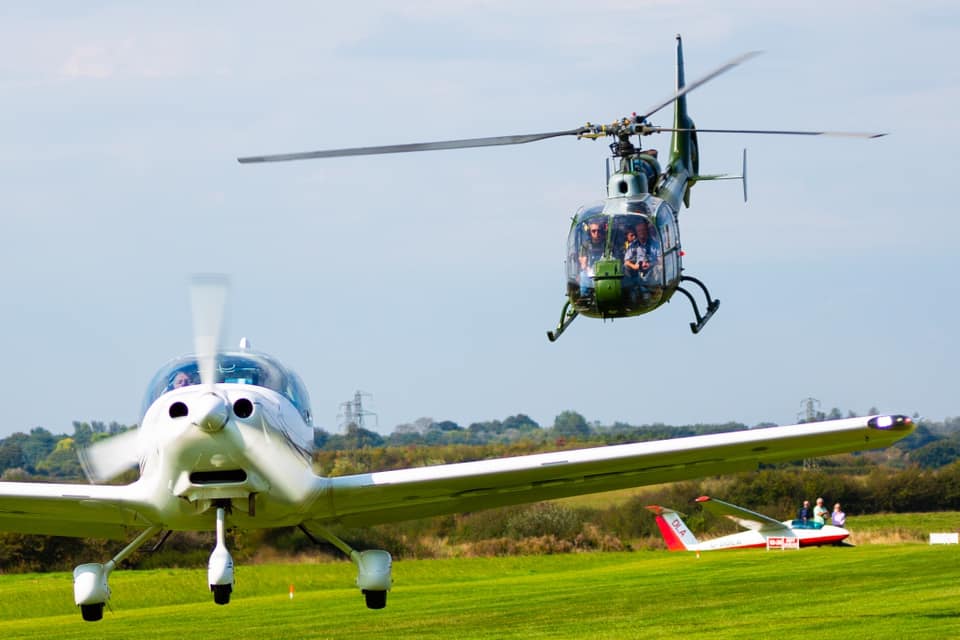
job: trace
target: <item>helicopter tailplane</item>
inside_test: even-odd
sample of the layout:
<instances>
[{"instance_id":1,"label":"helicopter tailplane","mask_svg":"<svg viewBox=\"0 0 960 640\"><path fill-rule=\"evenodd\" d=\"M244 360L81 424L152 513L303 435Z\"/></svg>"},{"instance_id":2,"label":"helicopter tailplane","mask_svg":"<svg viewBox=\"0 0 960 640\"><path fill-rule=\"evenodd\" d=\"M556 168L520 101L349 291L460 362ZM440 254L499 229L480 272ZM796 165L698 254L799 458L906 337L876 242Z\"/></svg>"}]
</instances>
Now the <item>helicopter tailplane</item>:
<instances>
[{"instance_id":1,"label":"helicopter tailplane","mask_svg":"<svg viewBox=\"0 0 960 640\"><path fill-rule=\"evenodd\" d=\"M744 202L748 201L746 176L747 174L747 151L745 147L742 152L742 165L740 175L721 174L701 175L695 175L690 178L692 183L702 181L725 180L741 180Z\"/></svg>"}]
</instances>

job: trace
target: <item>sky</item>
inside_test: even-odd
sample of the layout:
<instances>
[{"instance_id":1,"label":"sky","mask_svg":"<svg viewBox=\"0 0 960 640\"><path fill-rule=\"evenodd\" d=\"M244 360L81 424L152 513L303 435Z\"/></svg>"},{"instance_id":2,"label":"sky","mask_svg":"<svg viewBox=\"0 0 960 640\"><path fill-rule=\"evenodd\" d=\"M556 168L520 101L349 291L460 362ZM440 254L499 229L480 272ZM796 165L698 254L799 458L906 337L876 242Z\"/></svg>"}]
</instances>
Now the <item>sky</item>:
<instances>
[{"instance_id":1,"label":"sky","mask_svg":"<svg viewBox=\"0 0 960 640\"><path fill-rule=\"evenodd\" d=\"M468 424L526 413L546 428L561 411L574 410L599 423L794 422L805 398L816 398L824 410L899 412L939 420L960 414L955 370L960 359L957 237L960 233L954 190L960 139L960 6L951 1L720 2L659 0L396 2L369 0L363 3L11 2L0 7L0 319L2 436L39 426L69 434L73 420L136 423L145 386L161 364L192 349L188 285L192 273L227 273L232 281L226 342L245 337L301 374L310 393L316 425L335 432L340 404L362 389L383 433L422 417ZM579 318L555 344L546 341L564 302L563 256L569 220L579 206L603 198L606 142L556 139L520 146L242 166L236 156L561 130L641 112L673 92L676 33L683 34L688 81L749 50L764 53L688 95L689 113L702 128L791 128L890 132L875 140L701 134L701 171L736 172L747 147L749 202L735 182L699 183L679 217L686 273L703 279L722 306L699 336L687 328L693 313L682 296L650 315L611 322ZM666 155L666 135L646 139ZM668 127L669 107L651 120Z\"/></svg>"}]
</instances>

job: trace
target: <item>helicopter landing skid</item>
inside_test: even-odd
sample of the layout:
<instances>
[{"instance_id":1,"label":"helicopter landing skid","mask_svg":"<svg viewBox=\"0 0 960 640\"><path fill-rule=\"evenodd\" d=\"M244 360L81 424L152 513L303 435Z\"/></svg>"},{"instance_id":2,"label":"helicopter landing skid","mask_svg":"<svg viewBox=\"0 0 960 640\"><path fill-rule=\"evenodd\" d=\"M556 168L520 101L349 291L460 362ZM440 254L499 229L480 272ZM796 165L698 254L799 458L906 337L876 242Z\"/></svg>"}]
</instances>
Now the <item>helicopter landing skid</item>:
<instances>
[{"instance_id":1,"label":"helicopter landing skid","mask_svg":"<svg viewBox=\"0 0 960 640\"><path fill-rule=\"evenodd\" d=\"M697 322L690 322L690 328L693 334L697 334L712 316L719 307L720 303L719 299L712 299L706 286L699 280L693 277L687 276L681 276L681 281L692 282L698 286L703 292L706 298L707 304L706 313L701 315L699 308L695 299L687 290L682 287L678 286L677 290L683 293L689 300L693 308Z\"/></svg>"},{"instance_id":2,"label":"helicopter landing skid","mask_svg":"<svg viewBox=\"0 0 960 640\"><path fill-rule=\"evenodd\" d=\"M576 309L570 310L570 304L569 300L564 305L561 314L561 318L555 330L553 331L547 331L547 336L550 342L553 342L557 339L579 314L579 313Z\"/></svg>"}]
</instances>

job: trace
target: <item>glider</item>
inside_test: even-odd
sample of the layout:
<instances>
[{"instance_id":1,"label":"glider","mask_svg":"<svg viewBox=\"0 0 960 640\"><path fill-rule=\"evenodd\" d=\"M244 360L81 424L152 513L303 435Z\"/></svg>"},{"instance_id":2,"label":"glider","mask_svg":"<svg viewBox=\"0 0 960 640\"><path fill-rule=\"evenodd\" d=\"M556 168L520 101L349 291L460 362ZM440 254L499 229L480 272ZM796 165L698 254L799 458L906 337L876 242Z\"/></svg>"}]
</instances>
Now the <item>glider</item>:
<instances>
[{"instance_id":1,"label":"glider","mask_svg":"<svg viewBox=\"0 0 960 640\"><path fill-rule=\"evenodd\" d=\"M721 537L703 541L698 540L683 521L681 515L674 510L657 505L646 507L655 514L658 527L670 551L707 551L725 549L766 548L770 538L796 539L800 547L839 544L850 535L846 528L811 521L792 520L780 521L744 508L703 495L695 500L704 508L718 515L725 516L747 530Z\"/></svg>"}]
</instances>

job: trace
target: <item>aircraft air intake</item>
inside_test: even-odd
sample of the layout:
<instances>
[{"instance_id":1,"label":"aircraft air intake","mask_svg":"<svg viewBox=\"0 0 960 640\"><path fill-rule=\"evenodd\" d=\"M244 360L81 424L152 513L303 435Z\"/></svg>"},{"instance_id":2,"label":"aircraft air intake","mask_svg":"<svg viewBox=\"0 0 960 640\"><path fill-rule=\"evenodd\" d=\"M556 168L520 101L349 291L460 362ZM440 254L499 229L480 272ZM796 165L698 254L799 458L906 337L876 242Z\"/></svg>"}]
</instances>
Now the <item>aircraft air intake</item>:
<instances>
[{"instance_id":1,"label":"aircraft air intake","mask_svg":"<svg viewBox=\"0 0 960 640\"><path fill-rule=\"evenodd\" d=\"M254 406L251 400L247 398L240 398L233 403L233 414L239 418L245 419L250 417L254 410Z\"/></svg>"},{"instance_id":2,"label":"aircraft air intake","mask_svg":"<svg viewBox=\"0 0 960 640\"><path fill-rule=\"evenodd\" d=\"M168 413L171 418L175 418L186 417L188 414L188 408L186 404L180 401L172 403L169 408Z\"/></svg>"}]
</instances>

